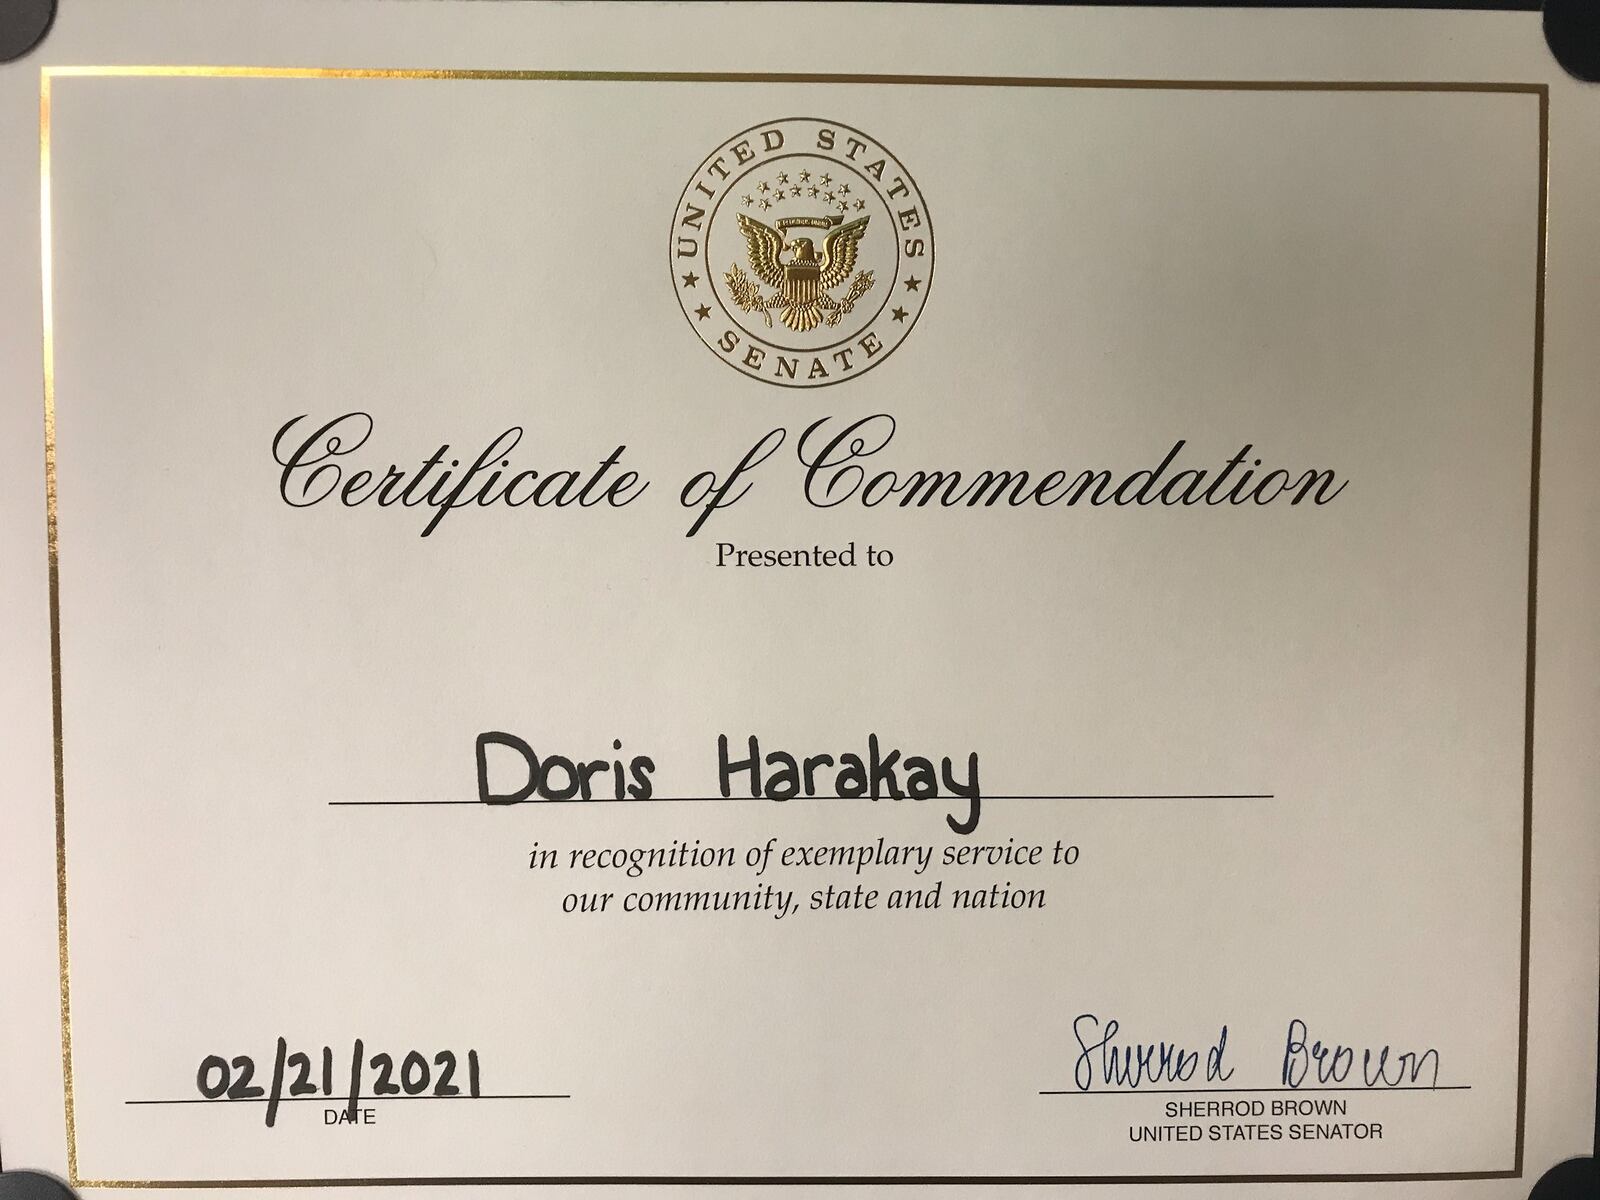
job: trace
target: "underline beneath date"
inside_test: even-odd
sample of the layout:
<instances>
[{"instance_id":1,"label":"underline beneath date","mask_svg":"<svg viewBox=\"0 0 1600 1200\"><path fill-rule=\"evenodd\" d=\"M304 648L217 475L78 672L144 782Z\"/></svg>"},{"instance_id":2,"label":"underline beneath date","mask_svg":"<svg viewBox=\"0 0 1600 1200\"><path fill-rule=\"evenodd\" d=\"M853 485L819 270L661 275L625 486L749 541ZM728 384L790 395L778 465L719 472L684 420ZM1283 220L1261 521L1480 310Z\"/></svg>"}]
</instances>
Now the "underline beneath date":
<instances>
[{"instance_id":1,"label":"underline beneath date","mask_svg":"<svg viewBox=\"0 0 1600 1200\"><path fill-rule=\"evenodd\" d=\"M355 1098L357 1103L411 1100L565 1100L572 1098L570 1094L488 1094L475 1096L468 1094L452 1095L419 1094L415 1095L391 1095L359 1096ZM268 1096L250 1097L219 1096L214 1098L202 1097L166 1099L129 1099L122 1103L132 1106L150 1105L259 1104L269 1103L272 1098ZM333 1098L342 1103L348 1103L350 1098L346 1096L332 1097L322 1095L280 1096L279 1103L314 1102L328 1103Z\"/></svg>"}]
</instances>

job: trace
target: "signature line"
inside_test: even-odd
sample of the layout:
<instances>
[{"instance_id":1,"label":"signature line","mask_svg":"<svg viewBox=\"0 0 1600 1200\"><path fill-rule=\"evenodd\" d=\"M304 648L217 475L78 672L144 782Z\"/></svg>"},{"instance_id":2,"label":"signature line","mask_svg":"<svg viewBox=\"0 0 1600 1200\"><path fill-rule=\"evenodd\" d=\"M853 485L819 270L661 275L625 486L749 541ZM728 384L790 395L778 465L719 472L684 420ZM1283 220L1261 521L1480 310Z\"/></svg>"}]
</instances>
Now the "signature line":
<instances>
[{"instance_id":1,"label":"signature line","mask_svg":"<svg viewBox=\"0 0 1600 1200\"><path fill-rule=\"evenodd\" d=\"M1038 1094L1043 1096L1102 1095L1160 1095L1348 1092L1381 1093L1399 1091L1442 1091L1471 1090L1471 1085L1409 1085L1381 1086L1345 1085L1341 1086L1231 1088L1140 1089L1077 1089L1041 1090Z\"/></svg>"}]
</instances>

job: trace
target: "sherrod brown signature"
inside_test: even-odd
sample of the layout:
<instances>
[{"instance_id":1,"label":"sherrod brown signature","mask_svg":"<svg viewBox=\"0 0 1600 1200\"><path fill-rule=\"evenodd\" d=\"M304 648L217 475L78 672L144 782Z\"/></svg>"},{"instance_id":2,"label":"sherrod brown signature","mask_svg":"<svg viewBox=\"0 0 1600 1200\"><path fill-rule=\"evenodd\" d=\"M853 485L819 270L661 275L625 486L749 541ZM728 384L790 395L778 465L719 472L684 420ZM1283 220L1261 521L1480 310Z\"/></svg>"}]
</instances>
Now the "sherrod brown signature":
<instances>
[{"instance_id":1,"label":"sherrod brown signature","mask_svg":"<svg viewBox=\"0 0 1600 1200\"><path fill-rule=\"evenodd\" d=\"M1199 1085L1226 1085L1235 1072L1227 1063L1229 1025L1223 1024L1216 1040L1202 1049L1162 1040L1152 1042L1116 1041L1122 1025L1114 1016L1103 1020L1095 1013L1080 1013L1071 1025L1078 1050L1072 1067L1075 1092L1154 1090L1188 1083L1194 1090L1403 1089L1440 1090L1440 1055L1436 1048L1398 1050L1391 1045L1361 1047L1313 1036L1305 1019L1289 1019L1283 1039L1279 1076L1275 1086L1202 1089Z\"/></svg>"}]
</instances>

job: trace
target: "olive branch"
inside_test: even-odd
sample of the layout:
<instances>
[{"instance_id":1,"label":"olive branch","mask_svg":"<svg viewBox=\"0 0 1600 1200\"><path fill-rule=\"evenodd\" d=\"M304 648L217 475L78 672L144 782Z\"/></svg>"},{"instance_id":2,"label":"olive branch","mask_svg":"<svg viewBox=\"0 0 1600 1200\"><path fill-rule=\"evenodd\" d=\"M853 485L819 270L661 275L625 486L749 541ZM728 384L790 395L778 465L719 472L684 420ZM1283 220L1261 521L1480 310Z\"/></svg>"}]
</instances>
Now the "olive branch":
<instances>
[{"instance_id":1,"label":"olive branch","mask_svg":"<svg viewBox=\"0 0 1600 1200\"><path fill-rule=\"evenodd\" d=\"M772 319L761 296L759 288L736 263L729 268L724 278L732 297L737 305L746 312L760 312L768 328L772 327Z\"/></svg>"},{"instance_id":2,"label":"olive branch","mask_svg":"<svg viewBox=\"0 0 1600 1200\"><path fill-rule=\"evenodd\" d=\"M837 326L844 315L850 313L856 301L872 288L875 282L872 271L864 270L857 273L853 280L849 291L839 306L829 313L827 319L829 326Z\"/></svg>"}]
</instances>

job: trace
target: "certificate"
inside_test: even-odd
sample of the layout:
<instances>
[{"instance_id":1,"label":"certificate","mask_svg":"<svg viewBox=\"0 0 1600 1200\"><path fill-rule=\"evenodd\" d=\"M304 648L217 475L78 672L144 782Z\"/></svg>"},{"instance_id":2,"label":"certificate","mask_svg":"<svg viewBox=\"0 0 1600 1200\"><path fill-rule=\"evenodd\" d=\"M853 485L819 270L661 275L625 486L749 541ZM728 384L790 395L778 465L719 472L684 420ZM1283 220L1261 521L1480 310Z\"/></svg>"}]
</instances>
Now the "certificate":
<instances>
[{"instance_id":1,"label":"certificate","mask_svg":"<svg viewBox=\"0 0 1600 1200\"><path fill-rule=\"evenodd\" d=\"M0 1088L6 1164L51 1169L82 1191L633 1184L722 1190L900 1183L995 1195L1032 1185L1348 1184L1348 1194L1514 1196L1592 1137L1599 822L1594 807L1595 406L1600 107L1547 56L1533 14L1121 14L860 7L302 6L291 29L233 2L71 6L37 54L0 75L7 133L38 131L39 167L6 194L7 243L40 269L8 284L6 309L30 338L5 364L17 407L4 531L17 550L4 861L21 1069Z\"/></svg>"}]
</instances>

